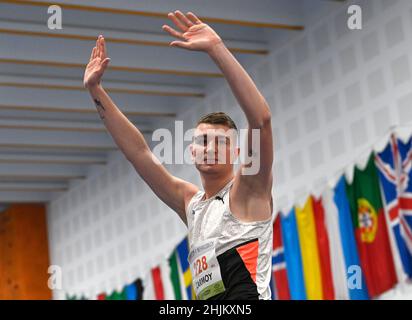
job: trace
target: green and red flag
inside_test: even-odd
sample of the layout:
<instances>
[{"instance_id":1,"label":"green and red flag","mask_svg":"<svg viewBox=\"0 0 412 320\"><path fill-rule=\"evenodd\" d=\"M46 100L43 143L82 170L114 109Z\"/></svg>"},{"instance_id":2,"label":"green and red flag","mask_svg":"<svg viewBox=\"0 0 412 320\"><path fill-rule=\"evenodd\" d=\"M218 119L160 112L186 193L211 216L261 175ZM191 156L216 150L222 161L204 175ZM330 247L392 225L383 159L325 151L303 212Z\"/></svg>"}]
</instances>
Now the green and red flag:
<instances>
[{"instance_id":1,"label":"green and red flag","mask_svg":"<svg viewBox=\"0 0 412 320\"><path fill-rule=\"evenodd\" d=\"M355 236L361 262L361 268L365 277L367 288L370 296L374 297L390 289L395 285L397 280L389 241L380 190L377 170L375 166L373 153L368 160L366 167L362 170L355 167L353 180L351 184L346 183L347 195L349 201L353 225L354 225Z\"/></svg>"}]
</instances>

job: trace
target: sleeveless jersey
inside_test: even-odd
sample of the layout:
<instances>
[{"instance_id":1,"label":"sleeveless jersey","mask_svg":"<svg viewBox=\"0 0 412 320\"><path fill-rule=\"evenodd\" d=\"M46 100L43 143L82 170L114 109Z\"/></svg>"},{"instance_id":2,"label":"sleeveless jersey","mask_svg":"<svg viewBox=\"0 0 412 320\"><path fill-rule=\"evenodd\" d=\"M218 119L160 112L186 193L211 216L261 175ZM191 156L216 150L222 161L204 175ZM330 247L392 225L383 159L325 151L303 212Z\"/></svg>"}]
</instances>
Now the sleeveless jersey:
<instances>
[{"instance_id":1,"label":"sleeveless jersey","mask_svg":"<svg viewBox=\"0 0 412 320\"><path fill-rule=\"evenodd\" d=\"M206 200L202 200L204 196L204 191L198 191L189 202L186 212L188 227L189 253L189 263L193 263L192 275L193 279L193 287L200 290L204 288L200 295L205 299L219 300L250 299L271 299L270 278L271 280L273 237L273 212L270 219L264 221L248 222L241 221L232 214L229 204L229 193L233 180L214 196ZM205 271L205 266L211 269ZM207 286L208 281L213 285ZM190 262L190 257L195 260Z\"/></svg>"}]
</instances>

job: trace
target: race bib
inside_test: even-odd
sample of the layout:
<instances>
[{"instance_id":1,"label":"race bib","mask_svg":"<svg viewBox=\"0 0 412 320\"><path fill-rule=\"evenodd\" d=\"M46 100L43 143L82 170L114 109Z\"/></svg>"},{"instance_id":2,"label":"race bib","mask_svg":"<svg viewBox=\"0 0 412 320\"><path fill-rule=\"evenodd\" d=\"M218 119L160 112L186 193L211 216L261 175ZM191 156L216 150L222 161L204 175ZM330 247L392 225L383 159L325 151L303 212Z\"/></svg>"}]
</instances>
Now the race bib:
<instances>
[{"instance_id":1,"label":"race bib","mask_svg":"<svg viewBox=\"0 0 412 320\"><path fill-rule=\"evenodd\" d=\"M193 286L198 300L205 300L209 298L225 291L225 288L222 279L220 269L215 250L215 239L209 239L195 244L189 254L188 259L191 269L193 281Z\"/></svg>"}]
</instances>

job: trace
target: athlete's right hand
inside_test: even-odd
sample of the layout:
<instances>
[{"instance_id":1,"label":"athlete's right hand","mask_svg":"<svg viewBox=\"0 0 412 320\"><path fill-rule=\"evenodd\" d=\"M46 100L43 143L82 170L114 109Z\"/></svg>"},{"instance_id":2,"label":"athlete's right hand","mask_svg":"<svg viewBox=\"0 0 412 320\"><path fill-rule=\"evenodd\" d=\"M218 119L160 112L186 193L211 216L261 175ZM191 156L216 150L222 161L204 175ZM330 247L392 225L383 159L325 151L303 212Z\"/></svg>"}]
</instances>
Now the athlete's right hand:
<instances>
[{"instance_id":1,"label":"athlete's right hand","mask_svg":"<svg viewBox=\"0 0 412 320\"><path fill-rule=\"evenodd\" d=\"M86 67L83 81L84 87L89 88L93 87L100 84L100 82L105 70L110 62L110 58L107 57L105 42L103 36L100 35L96 42L96 46L93 48L89 62Z\"/></svg>"}]
</instances>

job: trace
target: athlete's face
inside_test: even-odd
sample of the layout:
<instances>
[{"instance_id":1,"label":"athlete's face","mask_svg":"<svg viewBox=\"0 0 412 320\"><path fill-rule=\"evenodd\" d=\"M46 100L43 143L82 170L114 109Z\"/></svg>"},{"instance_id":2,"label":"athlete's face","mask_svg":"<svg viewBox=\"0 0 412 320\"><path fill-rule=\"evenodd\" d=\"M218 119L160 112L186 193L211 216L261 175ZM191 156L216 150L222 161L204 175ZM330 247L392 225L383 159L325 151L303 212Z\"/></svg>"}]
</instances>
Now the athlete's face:
<instances>
[{"instance_id":1,"label":"athlete's face","mask_svg":"<svg viewBox=\"0 0 412 320\"><path fill-rule=\"evenodd\" d=\"M239 154L239 149L237 146L237 134L235 129L231 129L224 125L200 123L194 131L193 141L191 146L192 158L198 170L205 173L222 173L228 170L233 170L233 164Z\"/></svg>"}]
</instances>

